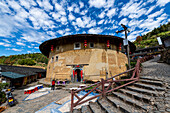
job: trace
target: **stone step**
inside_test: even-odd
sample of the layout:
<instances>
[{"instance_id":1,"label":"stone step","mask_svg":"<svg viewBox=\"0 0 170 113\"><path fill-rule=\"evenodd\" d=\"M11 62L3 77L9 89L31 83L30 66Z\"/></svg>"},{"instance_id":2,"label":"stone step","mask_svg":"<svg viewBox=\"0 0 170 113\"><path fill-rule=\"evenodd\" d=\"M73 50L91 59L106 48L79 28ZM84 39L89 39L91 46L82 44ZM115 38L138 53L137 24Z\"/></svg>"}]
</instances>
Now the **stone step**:
<instances>
[{"instance_id":1,"label":"stone step","mask_svg":"<svg viewBox=\"0 0 170 113\"><path fill-rule=\"evenodd\" d=\"M88 105L84 105L86 106L82 106L81 109L81 113L92 113L92 112Z\"/></svg>"},{"instance_id":2,"label":"stone step","mask_svg":"<svg viewBox=\"0 0 170 113\"><path fill-rule=\"evenodd\" d=\"M124 113L141 113L145 111L137 108L136 108L133 106L124 102L124 101L117 98L118 97L111 96L107 96L107 99L110 101L118 108Z\"/></svg>"},{"instance_id":3,"label":"stone step","mask_svg":"<svg viewBox=\"0 0 170 113\"><path fill-rule=\"evenodd\" d=\"M129 90L134 91L136 92L145 94L153 96L158 96L160 94L158 92L145 89L140 88L133 86L129 86L125 87Z\"/></svg>"},{"instance_id":4,"label":"stone step","mask_svg":"<svg viewBox=\"0 0 170 113\"><path fill-rule=\"evenodd\" d=\"M106 113L100 106L97 102L92 103L91 101L89 104L89 106L91 109L93 113Z\"/></svg>"},{"instance_id":5,"label":"stone step","mask_svg":"<svg viewBox=\"0 0 170 113\"><path fill-rule=\"evenodd\" d=\"M117 108L113 106L114 105L105 98L101 98L103 99L99 99L98 102L103 109L108 113L121 113L121 111L117 109Z\"/></svg>"},{"instance_id":6,"label":"stone step","mask_svg":"<svg viewBox=\"0 0 170 113\"><path fill-rule=\"evenodd\" d=\"M81 113L80 109L75 109L74 108L73 113Z\"/></svg>"},{"instance_id":7,"label":"stone step","mask_svg":"<svg viewBox=\"0 0 170 113\"><path fill-rule=\"evenodd\" d=\"M160 87L161 86L150 85L142 83L137 82L139 83L134 83L135 86L140 87L147 89L161 91L165 91L166 88Z\"/></svg>"},{"instance_id":8,"label":"stone step","mask_svg":"<svg viewBox=\"0 0 170 113\"><path fill-rule=\"evenodd\" d=\"M118 91L120 91L125 94L129 95L134 98L136 99L143 100L145 102L151 103L151 105L154 100L152 97L152 96L141 94L143 93L140 93L126 89L121 89Z\"/></svg>"},{"instance_id":9,"label":"stone step","mask_svg":"<svg viewBox=\"0 0 170 113\"><path fill-rule=\"evenodd\" d=\"M135 106L144 110L147 111L147 112L152 110L153 108L154 107L150 105L142 102L140 101L127 96L128 95L123 94L119 92L111 92L117 97L118 97L124 101L132 105L136 105Z\"/></svg>"},{"instance_id":10,"label":"stone step","mask_svg":"<svg viewBox=\"0 0 170 113\"><path fill-rule=\"evenodd\" d=\"M140 82L149 84L154 85L161 86L162 87L164 85L163 82L150 80L143 79L139 79Z\"/></svg>"},{"instance_id":11,"label":"stone step","mask_svg":"<svg viewBox=\"0 0 170 113\"><path fill-rule=\"evenodd\" d=\"M149 80L158 81L162 82L164 80L161 79L149 76L140 76L140 79L144 79L147 80L145 79Z\"/></svg>"}]
</instances>

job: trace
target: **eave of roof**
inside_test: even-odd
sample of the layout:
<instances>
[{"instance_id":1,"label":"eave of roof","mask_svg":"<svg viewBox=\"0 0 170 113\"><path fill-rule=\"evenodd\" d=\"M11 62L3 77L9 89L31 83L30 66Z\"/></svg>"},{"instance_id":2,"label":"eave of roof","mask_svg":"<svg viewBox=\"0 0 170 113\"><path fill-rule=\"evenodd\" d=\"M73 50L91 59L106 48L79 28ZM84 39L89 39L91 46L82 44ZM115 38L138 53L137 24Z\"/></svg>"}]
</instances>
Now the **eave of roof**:
<instances>
[{"instance_id":1,"label":"eave of roof","mask_svg":"<svg viewBox=\"0 0 170 113\"><path fill-rule=\"evenodd\" d=\"M108 38L115 39L122 41L123 41L123 38L118 37L116 36L110 35L106 35L92 34L77 34L73 35L69 35L56 38L48 40L42 43L39 47L39 48L43 55L44 53L45 57L46 55L47 57L50 50L50 47L48 47L57 41L73 37L95 37L102 38L100 37L104 38ZM134 44L129 41L130 47L130 49L133 53L135 51L136 47Z\"/></svg>"},{"instance_id":2,"label":"eave of roof","mask_svg":"<svg viewBox=\"0 0 170 113\"><path fill-rule=\"evenodd\" d=\"M1 72L2 76L9 78L15 79L20 78L26 77L26 75L24 75L12 72L2 72L2 74Z\"/></svg>"}]
</instances>

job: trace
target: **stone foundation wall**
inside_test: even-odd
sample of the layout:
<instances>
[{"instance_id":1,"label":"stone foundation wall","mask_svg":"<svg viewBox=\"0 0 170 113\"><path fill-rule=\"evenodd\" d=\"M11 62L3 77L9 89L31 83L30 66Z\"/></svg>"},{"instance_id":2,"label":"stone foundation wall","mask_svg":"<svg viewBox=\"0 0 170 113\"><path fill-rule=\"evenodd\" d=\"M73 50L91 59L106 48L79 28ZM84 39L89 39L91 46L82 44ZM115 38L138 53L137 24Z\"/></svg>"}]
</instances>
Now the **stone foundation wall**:
<instances>
[{"instance_id":1,"label":"stone foundation wall","mask_svg":"<svg viewBox=\"0 0 170 113\"><path fill-rule=\"evenodd\" d=\"M128 62L127 59L126 55L122 53L115 50L97 49L82 49L80 50L72 50L61 53L52 53L49 59L49 62L47 67L47 71L46 78L49 79L56 79L63 80L68 79L66 80L71 80L71 76L73 71L73 69L71 66L67 66L65 65L89 64L82 68L83 72L84 79L87 80L98 81L102 78L106 79L106 70L108 73L107 77L110 77L115 75L124 71L126 71L126 66L124 65ZM56 56L58 56L58 61L56 61ZM52 56L54 57L53 62L52 60Z\"/></svg>"},{"instance_id":2,"label":"stone foundation wall","mask_svg":"<svg viewBox=\"0 0 170 113\"><path fill-rule=\"evenodd\" d=\"M170 48L168 48L162 52L161 55L160 61L162 61L168 64L170 64Z\"/></svg>"}]
</instances>

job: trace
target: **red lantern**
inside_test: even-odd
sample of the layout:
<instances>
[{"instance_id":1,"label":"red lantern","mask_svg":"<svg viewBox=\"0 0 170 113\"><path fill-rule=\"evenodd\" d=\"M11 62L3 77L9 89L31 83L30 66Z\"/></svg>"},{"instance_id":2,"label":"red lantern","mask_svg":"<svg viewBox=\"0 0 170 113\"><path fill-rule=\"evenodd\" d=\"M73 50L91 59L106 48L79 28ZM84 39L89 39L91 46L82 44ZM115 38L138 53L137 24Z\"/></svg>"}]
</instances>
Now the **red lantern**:
<instances>
[{"instance_id":1,"label":"red lantern","mask_svg":"<svg viewBox=\"0 0 170 113\"><path fill-rule=\"evenodd\" d=\"M120 52L121 50L121 46L122 44L120 42L119 47Z\"/></svg>"},{"instance_id":2,"label":"red lantern","mask_svg":"<svg viewBox=\"0 0 170 113\"><path fill-rule=\"evenodd\" d=\"M86 49L87 45L87 40L84 40L84 46Z\"/></svg>"},{"instance_id":3,"label":"red lantern","mask_svg":"<svg viewBox=\"0 0 170 113\"><path fill-rule=\"evenodd\" d=\"M51 52L53 52L53 45L51 45Z\"/></svg>"},{"instance_id":4,"label":"red lantern","mask_svg":"<svg viewBox=\"0 0 170 113\"><path fill-rule=\"evenodd\" d=\"M107 46L109 49L110 45L109 40L107 40Z\"/></svg>"},{"instance_id":5,"label":"red lantern","mask_svg":"<svg viewBox=\"0 0 170 113\"><path fill-rule=\"evenodd\" d=\"M83 78L83 70L81 70L81 78Z\"/></svg>"},{"instance_id":6,"label":"red lantern","mask_svg":"<svg viewBox=\"0 0 170 113\"><path fill-rule=\"evenodd\" d=\"M75 70L73 70L73 79L75 75Z\"/></svg>"}]
</instances>

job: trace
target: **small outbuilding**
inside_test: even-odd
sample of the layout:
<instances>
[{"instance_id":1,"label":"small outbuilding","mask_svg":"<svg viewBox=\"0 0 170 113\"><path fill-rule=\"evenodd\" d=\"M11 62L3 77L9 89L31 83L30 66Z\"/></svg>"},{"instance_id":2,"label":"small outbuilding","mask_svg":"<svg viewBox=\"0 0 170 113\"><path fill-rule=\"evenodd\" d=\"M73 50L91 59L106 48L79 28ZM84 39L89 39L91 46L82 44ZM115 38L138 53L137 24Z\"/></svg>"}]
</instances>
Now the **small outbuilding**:
<instances>
[{"instance_id":1,"label":"small outbuilding","mask_svg":"<svg viewBox=\"0 0 170 113\"><path fill-rule=\"evenodd\" d=\"M20 86L25 85L34 81L38 81L36 80L43 77L45 77L46 73L46 70L37 68L25 67L16 66L0 65L2 71L1 74L2 78L1 76L1 80L4 80L12 86Z\"/></svg>"}]
</instances>

